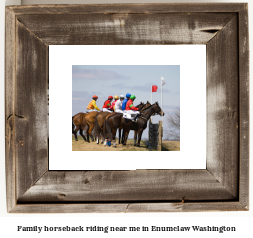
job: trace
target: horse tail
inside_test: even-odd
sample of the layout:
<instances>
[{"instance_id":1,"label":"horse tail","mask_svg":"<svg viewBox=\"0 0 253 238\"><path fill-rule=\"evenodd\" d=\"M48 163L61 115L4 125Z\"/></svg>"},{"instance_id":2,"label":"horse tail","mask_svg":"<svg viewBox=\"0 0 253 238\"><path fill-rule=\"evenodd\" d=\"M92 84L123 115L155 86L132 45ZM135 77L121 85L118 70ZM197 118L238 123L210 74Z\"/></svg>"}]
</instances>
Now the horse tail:
<instances>
[{"instance_id":1,"label":"horse tail","mask_svg":"<svg viewBox=\"0 0 253 238\"><path fill-rule=\"evenodd\" d=\"M75 126L74 122L73 121L74 116L72 116L72 134L74 134Z\"/></svg>"},{"instance_id":2,"label":"horse tail","mask_svg":"<svg viewBox=\"0 0 253 238\"><path fill-rule=\"evenodd\" d=\"M99 114L98 113L95 117L94 130L93 128L94 136L97 137L100 135L101 129L98 123L98 119L97 118Z\"/></svg>"},{"instance_id":3,"label":"horse tail","mask_svg":"<svg viewBox=\"0 0 253 238\"><path fill-rule=\"evenodd\" d=\"M112 142L113 137L111 128L109 122L109 118L107 118L104 123L105 123L103 128L103 132L104 138L107 138L107 133L108 135L108 136Z\"/></svg>"}]
</instances>

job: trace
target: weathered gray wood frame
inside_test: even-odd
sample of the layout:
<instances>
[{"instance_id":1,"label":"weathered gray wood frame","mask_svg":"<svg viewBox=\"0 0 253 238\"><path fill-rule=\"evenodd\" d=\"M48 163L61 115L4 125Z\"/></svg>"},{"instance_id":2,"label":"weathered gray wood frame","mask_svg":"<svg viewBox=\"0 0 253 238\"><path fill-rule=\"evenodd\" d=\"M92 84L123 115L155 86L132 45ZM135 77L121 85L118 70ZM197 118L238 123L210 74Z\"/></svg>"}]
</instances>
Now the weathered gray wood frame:
<instances>
[{"instance_id":1,"label":"weathered gray wood frame","mask_svg":"<svg viewBox=\"0 0 253 238\"><path fill-rule=\"evenodd\" d=\"M73 5L16 6L6 7L6 169L7 191L7 210L14 213L75 212L147 212L188 211L207 211L248 210L249 196L249 76L248 12L246 4L221 3L210 4L175 4ZM50 44L84 44L207 44L207 170L148 170L126 171L48 171L47 97L48 79L48 49ZM190 159L194 159L191 153Z\"/></svg>"}]
</instances>

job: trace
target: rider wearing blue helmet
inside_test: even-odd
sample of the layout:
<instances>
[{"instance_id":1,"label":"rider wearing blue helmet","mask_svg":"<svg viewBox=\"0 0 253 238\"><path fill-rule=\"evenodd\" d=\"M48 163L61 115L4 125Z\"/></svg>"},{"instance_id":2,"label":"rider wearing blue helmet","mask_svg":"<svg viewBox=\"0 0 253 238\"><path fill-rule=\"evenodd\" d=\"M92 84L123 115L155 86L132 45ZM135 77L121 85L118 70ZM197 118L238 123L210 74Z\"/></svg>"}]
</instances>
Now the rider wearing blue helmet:
<instances>
[{"instance_id":1,"label":"rider wearing blue helmet","mask_svg":"<svg viewBox=\"0 0 253 238\"><path fill-rule=\"evenodd\" d=\"M127 102L129 99L131 95L132 94L128 93L127 92L126 97L123 101L122 106L122 110L124 111L126 107Z\"/></svg>"}]
</instances>

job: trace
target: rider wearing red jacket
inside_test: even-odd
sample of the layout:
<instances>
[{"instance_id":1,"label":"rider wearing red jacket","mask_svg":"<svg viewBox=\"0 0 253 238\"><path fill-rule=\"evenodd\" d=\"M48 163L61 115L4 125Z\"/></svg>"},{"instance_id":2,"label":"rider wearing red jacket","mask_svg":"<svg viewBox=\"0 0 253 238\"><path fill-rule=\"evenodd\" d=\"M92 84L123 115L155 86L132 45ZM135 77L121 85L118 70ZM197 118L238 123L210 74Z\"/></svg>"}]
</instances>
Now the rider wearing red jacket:
<instances>
[{"instance_id":1,"label":"rider wearing red jacket","mask_svg":"<svg viewBox=\"0 0 253 238\"><path fill-rule=\"evenodd\" d=\"M136 97L133 95L131 95L129 100L127 101L126 108L125 110L128 111L132 112L130 113L132 114L136 114L134 118L133 117L132 121L136 122L136 120L140 113L138 110L140 109L135 107L134 108L133 101L134 101Z\"/></svg>"},{"instance_id":2,"label":"rider wearing red jacket","mask_svg":"<svg viewBox=\"0 0 253 238\"><path fill-rule=\"evenodd\" d=\"M115 104L119 98L119 96L117 95L115 95L114 98L115 99L114 102L113 101L110 107L110 110L115 111Z\"/></svg>"},{"instance_id":3,"label":"rider wearing red jacket","mask_svg":"<svg viewBox=\"0 0 253 238\"><path fill-rule=\"evenodd\" d=\"M109 95L108 100L106 100L103 106L103 109L102 109L104 113L106 111L113 112L109 110L110 106L111 106L111 102L113 98L114 97L110 96Z\"/></svg>"},{"instance_id":4,"label":"rider wearing red jacket","mask_svg":"<svg viewBox=\"0 0 253 238\"><path fill-rule=\"evenodd\" d=\"M134 108L133 102L136 97L135 97L133 94L127 102L125 111L126 110L131 110L138 111L139 109L135 107Z\"/></svg>"}]
</instances>

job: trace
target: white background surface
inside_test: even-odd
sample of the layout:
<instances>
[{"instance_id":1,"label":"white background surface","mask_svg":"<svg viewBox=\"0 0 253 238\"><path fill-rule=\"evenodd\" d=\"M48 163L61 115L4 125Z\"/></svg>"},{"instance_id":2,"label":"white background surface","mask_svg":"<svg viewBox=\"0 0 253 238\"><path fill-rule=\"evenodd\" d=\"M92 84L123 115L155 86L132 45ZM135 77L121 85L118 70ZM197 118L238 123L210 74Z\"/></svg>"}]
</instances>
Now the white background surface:
<instances>
[{"instance_id":1,"label":"white background surface","mask_svg":"<svg viewBox=\"0 0 253 238\"><path fill-rule=\"evenodd\" d=\"M206 169L206 45L177 45L173 46L169 45L131 46L127 45L115 46L59 46L51 45L49 48L49 86L50 93L49 118L49 170L123 170L146 169ZM72 151L72 137L67 129L66 125L71 125L72 121L72 65L180 65L180 151L142 152L128 151L124 152L118 151ZM59 120L59 116L63 111L67 115ZM61 80L61 88L59 91L59 77ZM198 141L198 149L193 149L196 145L196 141ZM56 128L63 128L62 130L54 129Z\"/></svg>"},{"instance_id":2,"label":"white background surface","mask_svg":"<svg viewBox=\"0 0 253 238\"><path fill-rule=\"evenodd\" d=\"M250 164L251 177L250 189L250 212L205 212L200 213L196 212L192 213L139 213L117 214L7 214L6 209L5 178L5 153L4 124L5 120L4 111L4 27L4 11L5 5L9 5L16 4L20 2L15 0L9 1L5 0L0 2L1 20L0 30L1 34L0 42L1 58L0 70L1 74L0 82L1 92L1 118L0 116L1 124L0 130L1 132L1 151L0 182L0 232L1 236L6 237L18 236L19 237L37 237L35 233L16 233L16 225L30 226L37 225L41 226L48 225L54 226L59 225L101 225L114 225L129 226L133 225L138 226L153 224L159 226L165 225L169 226L178 225L182 226L187 225L228 225L237 227L237 232L233 234L231 233L222 233L224 234L206 232L202 233L171 233L159 234L162 237L179 237L183 236L194 237L213 237L214 235L218 237L252 237L253 233L252 228L253 213L252 200L252 161ZM50 3L85 3L97 3L101 2L108 3L125 3L134 1L96 1L70 1L52 0ZM209 2L249 2L249 23L250 33L252 32L252 16L253 12L252 7L252 2L236 0L234 1L230 0L214 1L209 0ZM68 237L74 234L66 233L48 233L40 234L40 237L56 237L57 234L63 237ZM120 235L124 237L131 235L136 237L141 235L137 233L125 233ZM22 1L25 3L49 3L48 1ZM176 1L179 2L208 2L202 1L192 0L190 1ZM86 233L76 234L76 237L85 237ZM150 237L158 234L156 233L146 233L146 236ZM98 233L90 233L90 237L98 236ZM119 236L119 233L107 234L107 235ZM253 43L252 38L252 34L250 34L250 45ZM155 1L135 1L136 2L153 2ZM177 2L175 1L160 1L158 2ZM252 91L252 82L249 89ZM99 233L100 237L105 233ZM249 57L252 59L252 52ZM250 72L252 72L252 63ZM253 127L251 125L251 133ZM252 146L252 139L250 143ZM251 105L253 104L252 98Z\"/></svg>"}]
</instances>

